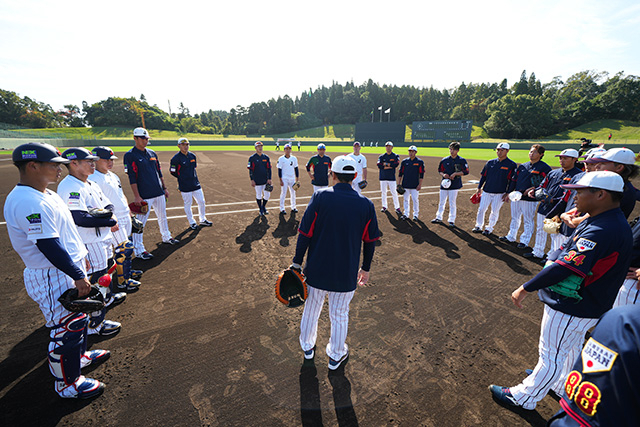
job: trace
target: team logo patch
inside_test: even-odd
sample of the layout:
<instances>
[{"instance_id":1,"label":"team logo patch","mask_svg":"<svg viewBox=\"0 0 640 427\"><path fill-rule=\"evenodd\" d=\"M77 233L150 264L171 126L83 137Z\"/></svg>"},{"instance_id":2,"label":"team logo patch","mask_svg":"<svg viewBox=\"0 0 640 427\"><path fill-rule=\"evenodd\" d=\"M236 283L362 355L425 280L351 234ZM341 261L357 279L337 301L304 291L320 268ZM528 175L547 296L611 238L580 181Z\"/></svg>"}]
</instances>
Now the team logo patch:
<instances>
[{"instance_id":1,"label":"team logo patch","mask_svg":"<svg viewBox=\"0 0 640 427\"><path fill-rule=\"evenodd\" d=\"M39 213L34 213L26 217L30 224L37 224L41 223L41 214Z\"/></svg>"},{"instance_id":2,"label":"team logo patch","mask_svg":"<svg viewBox=\"0 0 640 427\"><path fill-rule=\"evenodd\" d=\"M582 356L583 372L586 373L603 372L611 370L618 355L618 353L601 344L591 337L585 345L582 351Z\"/></svg>"},{"instance_id":3,"label":"team logo patch","mask_svg":"<svg viewBox=\"0 0 640 427\"><path fill-rule=\"evenodd\" d=\"M124 166L124 173L128 173L128 168L126 164Z\"/></svg>"},{"instance_id":4,"label":"team logo patch","mask_svg":"<svg viewBox=\"0 0 640 427\"><path fill-rule=\"evenodd\" d=\"M71 152L66 154L67 159L71 160L72 159L77 159L77 154L73 152Z\"/></svg>"},{"instance_id":5,"label":"team logo patch","mask_svg":"<svg viewBox=\"0 0 640 427\"><path fill-rule=\"evenodd\" d=\"M597 243L584 238L580 238L576 243L576 248L577 246L578 251L582 252L591 250L595 248L596 244Z\"/></svg>"},{"instance_id":6,"label":"team logo patch","mask_svg":"<svg viewBox=\"0 0 640 427\"><path fill-rule=\"evenodd\" d=\"M80 193L78 192L70 192L69 195L69 199L80 199Z\"/></svg>"},{"instance_id":7,"label":"team logo patch","mask_svg":"<svg viewBox=\"0 0 640 427\"><path fill-rule=\"evenodd\" d=\"M21 155L22 159L37 159L37 155L35 150L25 150L21 152Z\"/></svg>"},{"instance_id":8,"label":"team logo patch","mask_svg":"<svg viewBox=\"0 0 640 427\"><path fill-rule=\"evenodd\" d=\"M41 214L39 213L34 213L26 217L26 218L29 222L27 233L31 235L32 234L40 234L42 233Z\"/></svg>"}]
</instances>

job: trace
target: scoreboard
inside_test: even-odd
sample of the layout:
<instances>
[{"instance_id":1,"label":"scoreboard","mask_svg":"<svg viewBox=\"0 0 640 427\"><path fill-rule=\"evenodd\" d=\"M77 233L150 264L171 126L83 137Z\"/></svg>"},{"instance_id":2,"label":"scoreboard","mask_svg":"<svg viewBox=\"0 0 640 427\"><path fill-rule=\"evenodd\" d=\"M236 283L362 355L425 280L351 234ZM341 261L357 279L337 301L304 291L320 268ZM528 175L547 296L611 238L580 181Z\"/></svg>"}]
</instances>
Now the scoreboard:
<instances>
[{"instance_id":1,"label":"scoreboard","mask_svg":"<svg viewBox=\"0 0 640 427\"><path fill-rule=\"evenodd\" d=\"M413 122L412 129L412 140L453 141L451 140L462 141L470 141L472 128L472 120L445 120L443 121L425 121Z\"/></svg>"}]
</instances>

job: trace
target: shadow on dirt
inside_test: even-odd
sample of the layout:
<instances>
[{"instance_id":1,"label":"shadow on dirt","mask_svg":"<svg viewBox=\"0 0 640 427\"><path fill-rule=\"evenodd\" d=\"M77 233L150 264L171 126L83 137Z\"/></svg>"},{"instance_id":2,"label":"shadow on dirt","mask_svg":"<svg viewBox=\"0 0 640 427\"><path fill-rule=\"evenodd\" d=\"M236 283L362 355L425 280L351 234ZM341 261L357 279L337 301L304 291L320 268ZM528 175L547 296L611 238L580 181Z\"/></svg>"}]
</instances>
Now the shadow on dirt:
<instances>
[{"instance_id":1,"label":"shadow on dirt","mask_svg":"<svg viewBox=\"0 0 640 427\"><path fill-rule=\"evenodd\" d=\"M390 223L398 233L411 235L413 238L413 242L417 244L427 243L433 246L440 247L445 251L445 255L451 259L456 259L460 258L460 254L456 252L460 249L453 243L441 237L433 231L429 230L425 223L420 220L403 220L386 210L385 214Z\"/></svg>"},{"instance_id":2,"label":"shadow on dirt","mask_svg":"<svg viewBox=\"0 0 640 427\"><path fill-rule=\"evenodd\" d=\"M243 233L236 237L236 243L240 245L240 252L247 253L252 251L252 243L263 238L269 228L269 224L267 218L264 216L258 216L253 221L245 230Z\"/></svg>"},{"instance_id":3,"label":"shadow on dirt","mask_svg":"<svg viewBox=\"0 0 640 427\"><path fill-rule=\"evenodd\" d=\"M288 220L286 218L286 214L283 213L279 214L279 222L277 227L272 234L274 238L278 238L281 240L279 242L281 246L288 247L290 244L289 238L297 235L298 233L299 220L296 219L296 213L292 212Z\"/></svg>"}]
</instances>

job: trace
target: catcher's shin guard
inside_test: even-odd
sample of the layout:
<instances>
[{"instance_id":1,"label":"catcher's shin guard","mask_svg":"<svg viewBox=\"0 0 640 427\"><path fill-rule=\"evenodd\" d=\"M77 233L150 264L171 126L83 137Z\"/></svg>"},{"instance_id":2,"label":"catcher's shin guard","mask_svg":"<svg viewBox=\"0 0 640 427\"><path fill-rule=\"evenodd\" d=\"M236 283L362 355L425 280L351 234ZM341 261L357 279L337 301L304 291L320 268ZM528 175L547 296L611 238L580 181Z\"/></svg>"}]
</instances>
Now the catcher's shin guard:
<instances>
[{"instance_id":1,"label":"catcher's shin guard","mask_svg":"<svg viewBox=\"0 0 640 427\"><path fill-rule=\"evenodd\" d=\"M131 267L133 252L134 248L132 243L128 240L116 246L114 259L116 263L117 284L120 286L124 286L127 280L131 278Z\"/></svg>"},{"instance_id":2,"label":"catcher's shin guard","mask_svg":"<svg viewBox=\"0 0 640 427\"><path fill-rule=\"evenodd\" d=\"M71 385L80 377L81 357L86 350L86 339L87 317L86 313L72 313L63 319L62 323L53 327L50 333L50 342L48 348L48 360L50 371L57 381L63 382L67 385Z\"/></svg>"}]
</instances>

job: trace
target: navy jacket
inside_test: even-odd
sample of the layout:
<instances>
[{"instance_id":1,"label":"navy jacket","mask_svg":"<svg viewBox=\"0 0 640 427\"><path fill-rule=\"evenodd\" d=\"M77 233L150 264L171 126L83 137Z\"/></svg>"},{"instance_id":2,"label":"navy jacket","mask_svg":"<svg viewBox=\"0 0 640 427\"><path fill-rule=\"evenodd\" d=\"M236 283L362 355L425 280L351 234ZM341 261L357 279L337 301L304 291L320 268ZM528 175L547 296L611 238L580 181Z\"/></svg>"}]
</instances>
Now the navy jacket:
<instances>
[{"instance_id":1,"label":"navy jacket","mask_svg":"<svg viewBox=\"0 0 640 427\"><path fill-rule=\"evenodd\" d=\"M254 181L256 185L265 185L267 181L271 179L271 166L269 157L265 154L259 155L255 152L249 159L247 167L249 170L250 179Z\"/></svg>"},{"instance_id":2,"label":"navy jacket","mask_svg":"<svg viewBox=\"0 0 640 427\"><path fill-rule=\"evenodd\" d=\"M536 188L536 187L540 186L548 174L552 170L549 165L542 161L539 161L535 163L527 162L518 166L513 177L509 193L514 190L523 193L522 200L525 201L535 201L535 199L528 197L525 193L526 190L532 187Z\"/></svg>"},{"instance_id":3,"label":"navy jacket","mask_svg":"<svg viewBox=\"0 0 640 427\"><path fill-rule=\"evenodd\" d=\"M463 158L457 155L455 159L450 156L447 156L440 161L438 169L439 173L445 173L449 175L458 172L463 172L463 175L469 175L469 170L467 161ZM456 176L452 181L451 185L447 190L453 190L462 188L462 180L461 176Z\"/></svg>"},{"instance_id":4,"label":"navy jacket","mask_svg":"<svg viewBox=\"0 0 640 427\"><path fill-rule=\"evenodd\" d=\"M385 153L379 156L378 160L377 165L379 169L379 181L395 181L395 175L396 169L400 163L399 156L393 152L390 154ZM384 169L386 163L392 169Z\"/></svg>"},{"instance_id":5,"label":"navy jacket","mask_svg":"<svg viewBox=\"0 0 640 427\"><path fill-rule=\"evenodd\" d=\"M403 159L400 165L398 176L403 178L401 184L405 189L416 189L419 183L419 179L423 179L425 171L425 166L423 161L417 157L415 157L414 160L407 158Z\"/></svg>"},{"instance_id":6,"label":"navy jacket","mask_svg":"<svg viewBox=\"0 0 640 427\"><path fill-rule=\"evenodd\" d=\"M162 174L160 163L155 152L147 148L144 151L138 150L135 146L125 154L123 159L125 171L128 175L130 184L137 184L139 194L144 199L149 199L164 195L164 191L161 180Z\"/></svg>"},{"instance_id":7,"label":"navy jacket","mask_svg":"<svg viewBox=\"0 0 640 427\"><path fill-rule=\"evenodd\" d=\"M170 173L178 179L178 183L179 191L184 192L189 192L197 190L201 188L196 171L197 165L197 161L196 157L193 153L189 152L185 155L179 152L170 160Z\"/></svg>"},{"instance_id":8,"label":"navy jacket","mask_svg":"<svg viewBox=\"0 0 640 427\"><path fill-rule=\"evenodd\" d=\"M500 162L498 158L494 158L486 163L481 172L481 178L477 188L481 189L485 192L495 194L503 194L508 192L511 181L516 168L517 164L510 159L506 158Z\"/></svg>"}]
</instances>

